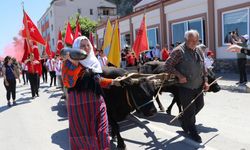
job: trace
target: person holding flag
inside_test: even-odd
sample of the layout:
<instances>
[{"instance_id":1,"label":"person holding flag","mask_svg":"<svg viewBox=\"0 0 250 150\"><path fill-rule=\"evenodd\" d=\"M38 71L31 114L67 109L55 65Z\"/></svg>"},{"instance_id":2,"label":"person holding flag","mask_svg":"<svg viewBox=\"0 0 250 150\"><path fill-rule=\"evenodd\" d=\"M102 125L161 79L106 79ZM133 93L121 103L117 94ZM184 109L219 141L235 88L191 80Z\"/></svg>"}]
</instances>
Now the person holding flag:
<instances>
[{"instance_id":1,"label":"person holding flag","mask_svg":"<svg viewBox=\"0 0 250 150\"><path fill-rule=\"evenodd\" d=\"M32 98L33 99L35 98L35 94L38 98L39 97L38 84L38 79L39 75L38 64L40 67L40 62L38 60L34 59L34 54L32 53L30 53L29 58L25 60L24 64L25 63L27 65L28 69L28 75L31 88Z\"/></svg>"}]
</instances>

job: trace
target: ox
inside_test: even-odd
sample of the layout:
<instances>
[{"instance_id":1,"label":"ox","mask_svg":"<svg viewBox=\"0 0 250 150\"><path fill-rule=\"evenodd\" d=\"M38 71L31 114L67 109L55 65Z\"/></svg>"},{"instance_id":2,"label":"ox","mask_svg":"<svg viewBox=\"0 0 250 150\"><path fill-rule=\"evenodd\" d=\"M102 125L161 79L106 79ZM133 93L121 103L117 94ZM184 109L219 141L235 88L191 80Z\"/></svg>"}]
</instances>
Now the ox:
<instances>
[{"instance_id":1,"label":"ox","mask_svg":"<svg viewBox=\"0 0 250 150\"><path fill-rule=\"evenodd\" d=\"M140 73L149 74L157 74L166 72L165 67L165 62L153 61L149 61L151 62L148 62L139 67L139 71ZM165 85L161 88L161 92L168 92L172 93L174 97L171 103L168 107L166 111L169 114L171 114L171 109L176 102L180 113L182 111L179 98L178 97L178 89L176 85L164 84ZM213 83L215 84L211 85L208 92L216 92L220 91L220 87L217 83ZM208 70L208 82L209 84L215 80L216 78L214 73L210 70ZM165 111L165 110L160 101L158 97L157 98L156 100L158 104L161 111ZM176 78L176 83L178 82Z\"/></svg>"},{"instance_id":2,"label":"ox","mask_svg":"<svg viewBox=\"0 0 250 150\"><path fill-rule=\"evenodd\" d=\"M112 136L117 136L117 147L123 149L127 146L125 144L120 134L119 127L117 122L125 120L126 116L131 112L135 110L140 111L145 116L150 116L154 115L157 111L152 101L153 96L157 93L157 89L159 89L160 81L162 79L158 79L159 82L154 82L157 81L152 79L157 76L153 76L153 78L147 77L139 77L136 80L131 77L125 77L121 82L121 86L117 87L118 86L111 86L107 89L103 89L104 93L104 98L106 103L109 122L111 126L112 130ZM103 70L102 76L106 78L110 78L114 79L118 77L124 77L128 73L125 69L110 67L104 67Z\"/></svg>"}]
</instances>

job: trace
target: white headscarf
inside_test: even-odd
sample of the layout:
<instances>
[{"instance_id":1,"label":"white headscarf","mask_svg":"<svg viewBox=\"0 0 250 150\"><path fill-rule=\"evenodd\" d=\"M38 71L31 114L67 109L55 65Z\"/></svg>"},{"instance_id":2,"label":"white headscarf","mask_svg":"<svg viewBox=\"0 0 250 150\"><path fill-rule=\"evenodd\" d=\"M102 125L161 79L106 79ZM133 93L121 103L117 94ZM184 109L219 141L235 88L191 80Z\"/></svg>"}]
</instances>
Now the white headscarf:
<instances>
[{"instance_id":1,"label":"white headscarf","mask_svg":"<svg viewBox=\"0 0 250 150\"><path fill-rule=\"evenodd\" d=\"M92 45L88 38L85 36L81 36L75 39L73 44L72 47L74 48L78 48L78 49L80 48L80 44L82 40L87 40L89 44L90 48L90 51L88 55L85 59L80 61L80 62L83 66L87 68L92 69L93 72L98 73L102 73L102 71L100 63L96 57L94 53Z\"/></svg>"}]
</instances>

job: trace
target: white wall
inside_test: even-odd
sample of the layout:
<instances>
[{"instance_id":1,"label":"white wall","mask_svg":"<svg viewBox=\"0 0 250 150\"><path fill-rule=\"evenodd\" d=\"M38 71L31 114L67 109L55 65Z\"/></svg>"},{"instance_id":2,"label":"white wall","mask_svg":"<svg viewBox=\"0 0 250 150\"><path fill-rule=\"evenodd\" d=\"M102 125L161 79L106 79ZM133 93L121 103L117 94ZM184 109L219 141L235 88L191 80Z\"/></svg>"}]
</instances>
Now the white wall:
<instances>
[{"instance_id":1,"label":"white wall","mask_svg":"<svg viewBox=\"0 0 250 150\"><path fill-rule=\"evenodd\" d=\"M148 12L146 12L145 16L146 14L146 25L149 26L160 24L160 9L156 9ZM132 16L133 31L134 29L133 34L135 40L136 34L136 30L140 28L138 27L140 27L143 16L143 14L140 15L133 17Z\"/></svg>"},{"instance_id":2,"label":"white wall","mask_svg":"<svg viewBox=\"0 0 250 150\"><path fill-rule=\"evenodd\" d=\"M124 20L120 22L119 21L119 25L120 33L129 32L130 30L130 24L129 19L125 19L127 20Z\"/></svg>"},{"instance_id":3,"label":"white wall","mask_svg":"<svg viewBox=\"0 0 250 150\"><path fill-rule=\"evenodd\" d=\"M104 34L105 28L100 28L102 29L98 29L97 32L98 38L100 39L104 37Z\"/></svg>"}]
</instances>

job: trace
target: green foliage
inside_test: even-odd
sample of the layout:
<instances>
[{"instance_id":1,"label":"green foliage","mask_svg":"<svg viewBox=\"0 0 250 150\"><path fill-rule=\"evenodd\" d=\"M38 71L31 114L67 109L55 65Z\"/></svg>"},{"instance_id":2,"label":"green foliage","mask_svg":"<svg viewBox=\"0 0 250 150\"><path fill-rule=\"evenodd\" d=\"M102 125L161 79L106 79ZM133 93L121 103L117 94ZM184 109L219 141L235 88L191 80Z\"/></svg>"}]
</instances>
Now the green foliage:
<instances>
[{"instance_id":1,"label":"green foliage","mask_svg":"<svg viewBox=\"0 0 250 150\"><path fill-rule=\"evenodd\" d=\"M72 18L71 17L69 21L72 29L73 35L76 27L76 21L79 16L79 20L78 21L80 25L81 30L81 34L85 36L89 37L89 34L90 32L95 33L97 25L97 23L95 21L91 20L90 19L86 17L82 17L78 14L76 14L76 17ZM64 29L62 32L62 36L65 37L67 25L66 23Z\"/></svg>"}]
</instances>

